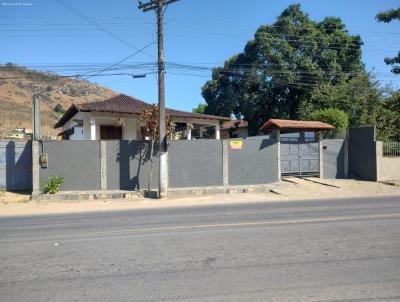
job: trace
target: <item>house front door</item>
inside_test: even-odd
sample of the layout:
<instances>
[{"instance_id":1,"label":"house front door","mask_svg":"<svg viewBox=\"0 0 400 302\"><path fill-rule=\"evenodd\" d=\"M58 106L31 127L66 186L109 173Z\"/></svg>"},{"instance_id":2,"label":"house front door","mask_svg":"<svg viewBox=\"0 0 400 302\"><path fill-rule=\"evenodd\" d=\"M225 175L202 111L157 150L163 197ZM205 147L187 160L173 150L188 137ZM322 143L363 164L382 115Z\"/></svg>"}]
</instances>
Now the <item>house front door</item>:
<instances>
[{"instance_id":1,"label":"house front door","mask_svg":"<svg viewBox=\"0 0 400 302\"><path fill-rule=\"evenodd\" d=\"M100 128L100 139L103 140L122 140L122 126L111 126L101 125Z\"/></svg>"}]
</instances>

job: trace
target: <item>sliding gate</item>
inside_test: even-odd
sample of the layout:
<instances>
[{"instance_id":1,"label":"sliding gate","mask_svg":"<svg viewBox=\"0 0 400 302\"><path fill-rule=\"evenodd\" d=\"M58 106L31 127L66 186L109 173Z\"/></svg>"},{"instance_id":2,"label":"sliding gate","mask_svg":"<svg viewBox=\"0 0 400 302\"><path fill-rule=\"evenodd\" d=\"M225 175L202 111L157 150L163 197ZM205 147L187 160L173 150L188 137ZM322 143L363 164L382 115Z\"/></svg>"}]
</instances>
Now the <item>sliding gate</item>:
<instances>
[{"instance_id":1,"label":"sliding gate","mask_svg":"<svg viewBox=\"0 0 400 302\"><path fill-rule=\"evenodd\" d=\"M311 175L315 176L320 174L320 149L319 142L302 142L297 139L288 139L286 140L282 139L280 147L281 167L281 172L282 176L304 176Z\"/></svg>"}]
</instances>

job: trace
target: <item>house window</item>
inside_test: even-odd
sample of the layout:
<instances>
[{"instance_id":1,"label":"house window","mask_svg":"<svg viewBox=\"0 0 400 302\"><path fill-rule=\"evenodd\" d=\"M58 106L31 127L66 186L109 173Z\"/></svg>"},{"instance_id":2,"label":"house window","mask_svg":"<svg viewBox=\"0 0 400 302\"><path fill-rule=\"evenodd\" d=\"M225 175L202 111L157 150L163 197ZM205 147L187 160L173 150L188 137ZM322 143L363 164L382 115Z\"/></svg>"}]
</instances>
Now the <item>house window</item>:
<instances>
[{"instance_id":1,"label":"house window","mask_svg":"<svg viewBox=\"0 0 400 302\"><path fill-rule=\"evenodd\" d=\"M122 126L106 126L100 125L100 139L103 140L122 140Z\"/></svg>"}]
</instances>

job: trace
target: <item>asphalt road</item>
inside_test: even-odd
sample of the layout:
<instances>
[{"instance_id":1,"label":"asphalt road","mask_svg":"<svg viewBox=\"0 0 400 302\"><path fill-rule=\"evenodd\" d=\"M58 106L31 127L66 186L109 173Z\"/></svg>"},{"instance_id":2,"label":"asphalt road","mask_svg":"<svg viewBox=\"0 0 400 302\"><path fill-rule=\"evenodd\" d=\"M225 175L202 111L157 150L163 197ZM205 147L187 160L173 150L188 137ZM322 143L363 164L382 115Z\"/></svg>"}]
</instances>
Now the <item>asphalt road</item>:
<instances>
[{"instance_id":1,"label":"asphalt road","mask_svg":"<svg viewBox=\"0 0 400 302\"><path fill-rule=\"evenodd\" d=\"M400 197L284 202L143 210L118 212L7 218L0 218L0 301L253 301L400 301Z\"/></svg>"}]
</instances>

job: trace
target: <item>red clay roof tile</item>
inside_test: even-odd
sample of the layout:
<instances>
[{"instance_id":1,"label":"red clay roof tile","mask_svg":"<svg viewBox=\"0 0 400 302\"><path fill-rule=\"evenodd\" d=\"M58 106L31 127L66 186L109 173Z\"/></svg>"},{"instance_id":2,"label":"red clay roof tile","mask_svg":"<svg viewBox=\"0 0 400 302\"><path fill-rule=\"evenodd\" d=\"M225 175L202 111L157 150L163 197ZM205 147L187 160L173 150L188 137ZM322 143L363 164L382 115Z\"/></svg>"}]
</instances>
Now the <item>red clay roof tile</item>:
<instances>
[{"instance_id":1,"label":"red clay roof tile","mask_svg":"<svg viewBox=\"0 0 400 302\"><path fill-rule=\"evenodd\" d=\"M136 114L140 114L145 109L149 109L152 105L138 99L122 94L116 96L106 100L87 103L73 104L59 120L54 127L57 128L61 127L79 111L86 112L104 112L113 113ZM172 117L193 118L214 120L225 121L229 121L230 119L225 117L202 114L187 112L166 108L166 114Z\"/></svg>"},{"instance_id":2,"label":"red clay roof tile","mask_svg":"<svg viewBox=\"0 0 400 302\"><path fill-rule=\"evenodd\" d=\"M269 119L260 129L260 131L265 131L275 129L288 129L311 130L331 130L335 129L335 127L329 124L318 121L305 121L293 120L273 119Z\"/></svg>"}]
</instances>

